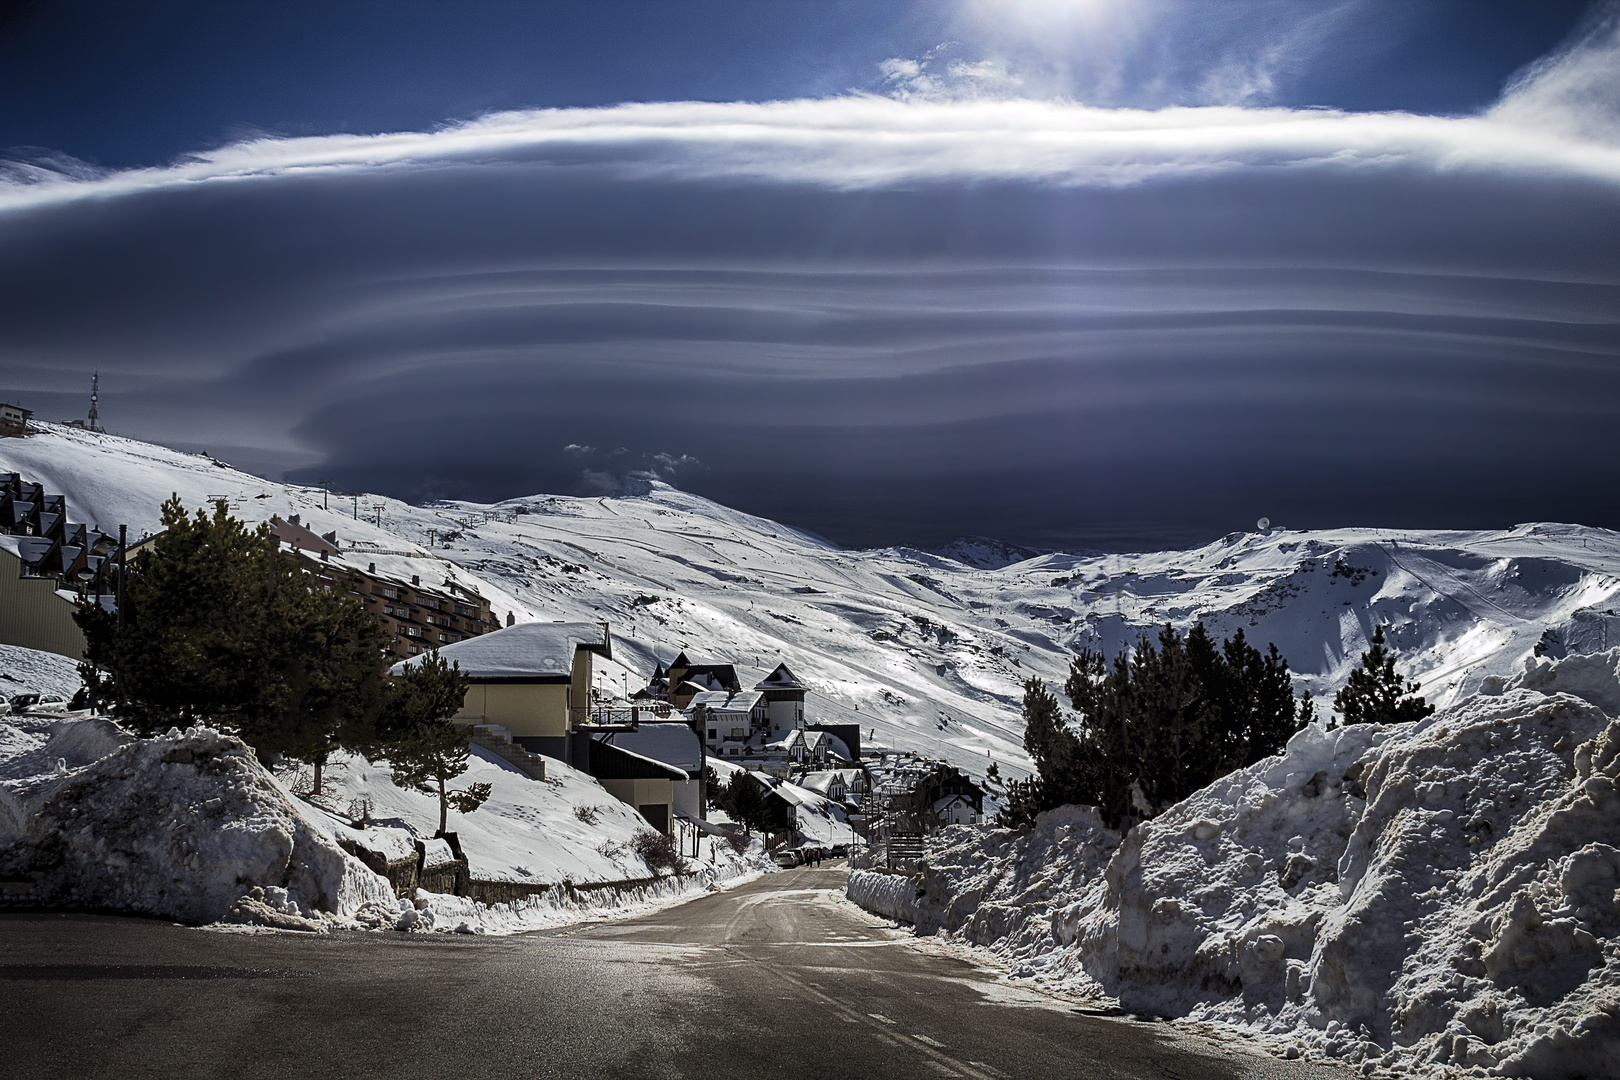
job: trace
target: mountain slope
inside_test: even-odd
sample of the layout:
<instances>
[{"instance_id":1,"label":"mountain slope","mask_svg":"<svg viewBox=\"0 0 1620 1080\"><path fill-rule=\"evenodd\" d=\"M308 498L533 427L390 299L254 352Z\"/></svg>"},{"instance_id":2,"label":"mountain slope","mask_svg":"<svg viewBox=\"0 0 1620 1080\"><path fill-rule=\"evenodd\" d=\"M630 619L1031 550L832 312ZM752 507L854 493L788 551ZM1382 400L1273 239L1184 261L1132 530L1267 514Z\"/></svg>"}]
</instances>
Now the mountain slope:
<instances>
[{"instance_id":1,"label":"mountain slope","mask_svg":"<svg viewBox=\"0 0 1620 1080\"><path fill-rule=\"evenodd\" d=\"M1088 645L1112 652L1168 621L1184 629L1200 618L1218 638L1242 628L1252 643L1276 642L1307 692L1329 697L1358 659L1377 620L1388 622L1402 671L1423 680L1425 694L1442 705L1517 671L1538 643L1553 656L1620 645L1620 534L1578 526L1535 524L1504 531L1451 532L1365 529L1239 533L1188 551L1116 555L1047 554L992 570L912 549L845 551L819 538L656 483L628 496L582 498L539 495L495 504L441 503L418 507L378 496L343 497L253 477L213 460L117 437L47 425L34 438L0 440L0 465L67 495L71 516L111 530L126 522L134 535L157 527L160 501L177 491L190 508L220 496L245 520L298 514L317 532L337 531L347 559L389 573L469 582L516 619L601 619L612 624L616 663L602 666L602 686L634 690L657 662L685 649L695 661L733 662L748 685L784 660L813 690L808 711L817 721L859 723L870 742L935 753L979 775L993 759L1014 776L1027 770L1018 707L1021 680L1033 674L1061 683L1073 648Z\"/></svg>"}]
</instances>

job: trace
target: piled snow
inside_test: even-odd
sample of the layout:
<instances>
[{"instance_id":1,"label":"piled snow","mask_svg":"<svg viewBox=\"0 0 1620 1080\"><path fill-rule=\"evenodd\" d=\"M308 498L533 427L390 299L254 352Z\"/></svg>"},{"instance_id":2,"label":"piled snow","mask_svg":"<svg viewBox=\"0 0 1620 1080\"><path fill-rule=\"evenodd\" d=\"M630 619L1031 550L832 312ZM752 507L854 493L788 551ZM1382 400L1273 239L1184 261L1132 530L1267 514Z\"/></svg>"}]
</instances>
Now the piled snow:
<instances>
[{"instance_id":1,"label":"piled snow","mask_svg":"<svg viewBox=\"0 0 1620 1080\"><path fill-rule=\"evenodd\" d=\"M205 727L158 738L131 741L78 770L62 766L56 782L34 787L14 802L0 842L0 874L14 880L35 881L28 903L141 912L199 924L225 918L236 900L256 889L280 912L310 920L326 913L347 919L368 905L396 906L386 882L341 850L331 835L293 803L244 743ZM105 721L66 721L44 749L106 745Z\"/></svg>"},{"instance_id":2,"label":"piled snow","mask_svg":"<svg viewBox=\"0 0 1620 1080\"><path fill-rule=\"evenodd\" d=\"M918 930L988 947L1014 969L1070 991L1115 997L1128 1008L1232 1025L1267 1037L1286 1056L1335 1057L1362 1064L1364 1072L1588 1077L1620 1075L1620 792L1620 725L1591 703L1620 695L1620 650L1553 663L1531 660L1523 676L1411 726L1301 731L1282 754L1224 778L1129 833L1119 845L1084 811L1055 811L1025 835L962 827L944 830L929 849L914 918Z\"/></svg>"},{"instance_id":3,"label":"piled snow","mask_svg":"<svg viewBox=\"0 0 1620 1080\"><path fill-rule=\"evenodd\" d=\"M917 889L915 880L904 875L867 870L851 870L846 888L846 896L865 909L900 922L915 923L917 916Z\"/></svg>"},{"instance_id":4,"label":"piled snow","mask_svg":"<svg viewBox=\"0 0 1620 1080\"><path fill-rule=\"evenodd\" d=\"M624 888L580 890L556 888L509 903L482 904L468 898L417 891L413 911L406 911L396 925L399 929L481 934L511 934L591 920L628 918L647 914L702 894L736 886L775 870L758 839L741 855L725 843L716 843L704 858L708 861L688 862L686 872L679 876L666 876Z\"/></svg>"},{"instance_id":5,"label":"piled snow","mask_svg":"<svg viewBox=\"0 0 1620 1080\"><path fill-rule=\"evenodd\" d=\"M414 900L396 901L388 883L342 849L339 840L375 852L390 862L416 858L416 842L425 843L428 867L453 861L449 844L431 836L437 825L437 800L392 786L385 768L340 755L329 771L332 795L371 801L374 825L355 829L346 818L293 798L242 742L206 728L136 741L105 719L56 719L23 716L0 719L0 879L33 885L15 900L33 906L91 907L154 914L192 923L243 922L283 929L322 930L333 925L501 933L648 910L773 869L760 843L741 855L723 841L709 840L704 858L688 864L687 873L617 889L572 888L598 882L655 877L628 842L648 827L638 814L607 794L594 779L551 761L545 783L517 773L497 759L476 757L465 781L490 781L496 793L477 813L452 817L474 878L557 886L513 904L482 905L465 898L418 892Z\"/></svg>"}]
</instances>

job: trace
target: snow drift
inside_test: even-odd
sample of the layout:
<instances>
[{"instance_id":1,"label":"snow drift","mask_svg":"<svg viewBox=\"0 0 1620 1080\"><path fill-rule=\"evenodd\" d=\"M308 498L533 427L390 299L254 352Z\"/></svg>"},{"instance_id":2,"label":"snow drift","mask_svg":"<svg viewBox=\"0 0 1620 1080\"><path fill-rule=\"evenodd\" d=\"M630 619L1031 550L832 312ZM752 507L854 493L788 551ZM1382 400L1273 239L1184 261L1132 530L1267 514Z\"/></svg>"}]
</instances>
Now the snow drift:
<instances>
[{"instance_id":1,"label":"snow drift","mask_svg":"<svg viewBox=\"0 0 1620 1080\"><path fill-rule=\"evenodd\" d=\"M53 906L102 908L145 913L200 924L233 917L232 904L249 899L233 916L253 918L259 907L308 921L326 914L349 919L368 904L398 910L388 883L340 848L332 837L292 802L243 741L204 727L156 738L130 741L75 772L62 765L62 778L15 799L7 834L0 838L0 876L35 883L25 902ZM83 741L98 729L97 722L68 721L44 751L68 738Z\"/></svg>"},{"instance_id":2,"label":"snow drift","mask_svg":"<svg viewBox=\"0 0 1620 1080\"><path fill-rule=\"evenodd\" d=\"M1339 1057L1375 1073L1467 1071L1543 1078L1620 1076L1620 724L1604 712L1620 702L1620 649L1558 661L1530 659L1525 674L1405 728L1305 729L1277 756L1226 777L1117 840L1085 809L1054 810L1026 834L955 826L934 840L917 886L916 929L988 947L1014 970L1069 990L1117 997L1127 1008L1234 1025L1265 1037L1286 1056Z\"/></svg>"}]
</instances>

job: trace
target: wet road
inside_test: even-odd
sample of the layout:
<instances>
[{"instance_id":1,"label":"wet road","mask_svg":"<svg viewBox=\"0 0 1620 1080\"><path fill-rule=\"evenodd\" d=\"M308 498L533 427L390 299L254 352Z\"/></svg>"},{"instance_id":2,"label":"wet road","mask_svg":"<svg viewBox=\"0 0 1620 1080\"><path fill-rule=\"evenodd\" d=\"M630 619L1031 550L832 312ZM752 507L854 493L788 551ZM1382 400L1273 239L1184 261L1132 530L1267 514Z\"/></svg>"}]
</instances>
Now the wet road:
<instances>
[{"instance_id":1,"label":"wet road","mask_svg":"<svg viewBox=\"0 0 1620 1080\"><path fill-rule=\"evenodd\" d=\"M305 1077L700 1077L709 1080L773 1077L1131 1078L1344 1077L1342 1072L1275 1060L1184 1036L1170 1026L1085 1015L1068 1003L1006 984L971 964L922 946L841 900L842 870L800 868L644 917L505 938L399 934L245 935L192 930L157 921L94 916L0 914L0 1073L8 1077L234 1077L259 1073Z\"/></svg>"}]
</instances>

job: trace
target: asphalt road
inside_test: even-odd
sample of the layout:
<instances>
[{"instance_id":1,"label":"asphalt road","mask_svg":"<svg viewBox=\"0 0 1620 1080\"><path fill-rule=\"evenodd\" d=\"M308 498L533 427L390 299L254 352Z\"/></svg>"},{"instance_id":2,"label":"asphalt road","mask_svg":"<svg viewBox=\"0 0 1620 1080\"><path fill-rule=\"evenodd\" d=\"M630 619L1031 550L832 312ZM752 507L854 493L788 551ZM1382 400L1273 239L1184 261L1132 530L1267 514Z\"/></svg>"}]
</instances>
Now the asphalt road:
<instances>
[{"instance_id":1,"label":"asphalt road","mask_svg":"<svg viewBox=\"0 0 1620 1080\"><path fill-rule=\"evenodd\" d=\"M842 869L786 871L646 917L503 938L382 933L232 935L116 916L0 914L0 1077L511 1077L878 1078L1200 1078L1346 1076L1340 1071L1275 1060L1186 1036L1167 1024L1089 1016L1071 1004L1007 984L970 963L928 948L841 900Z\"/></svg>"}]
</instances>

